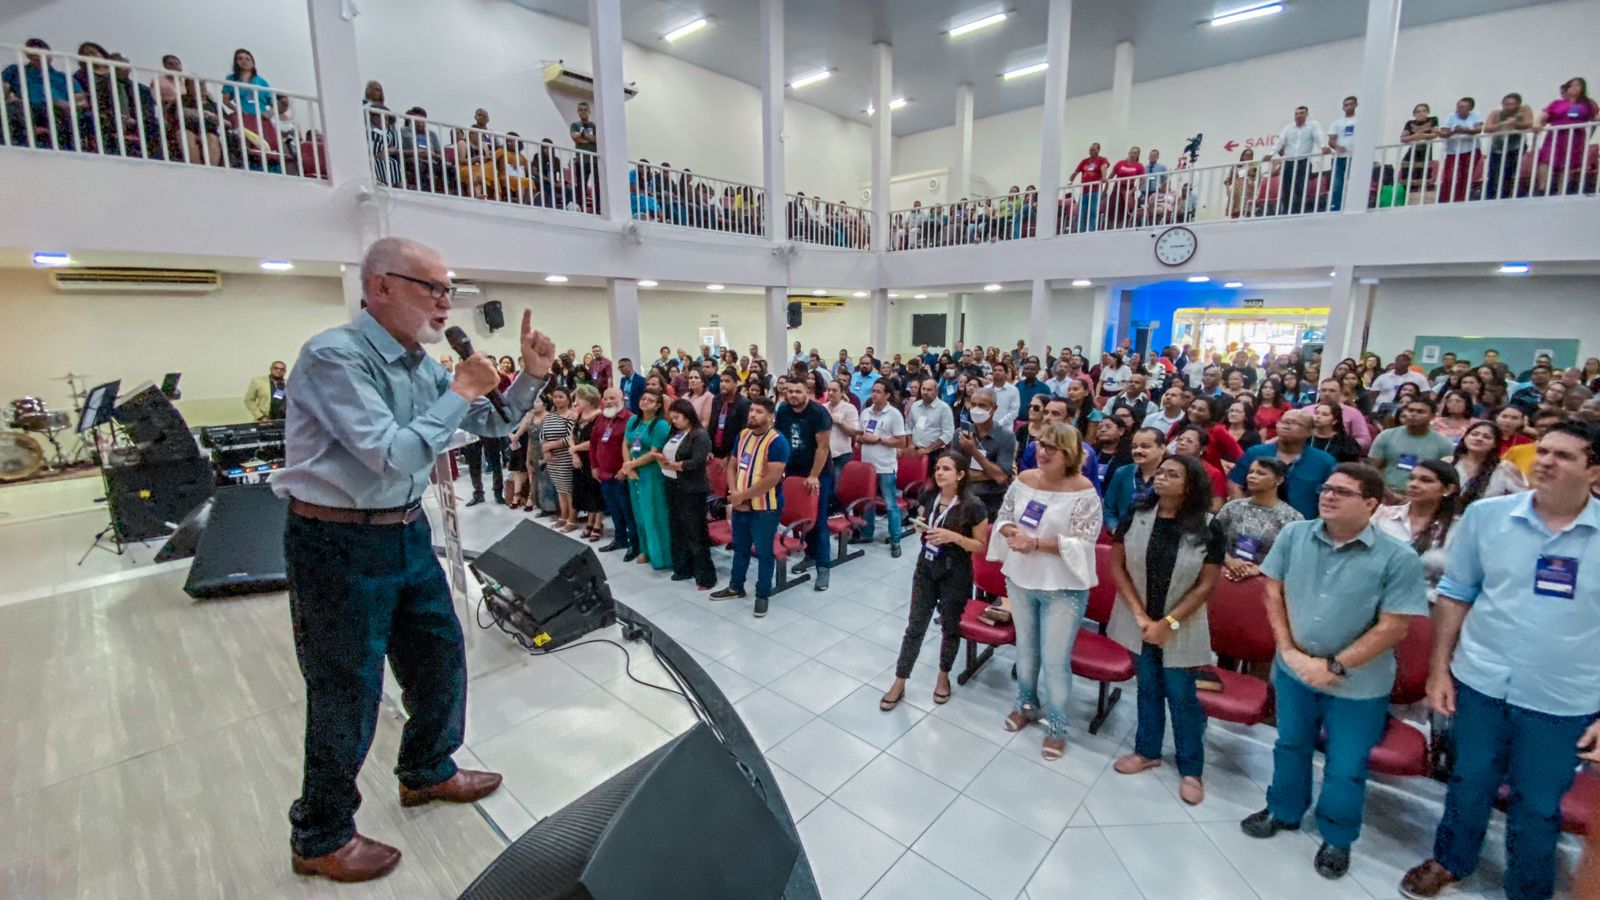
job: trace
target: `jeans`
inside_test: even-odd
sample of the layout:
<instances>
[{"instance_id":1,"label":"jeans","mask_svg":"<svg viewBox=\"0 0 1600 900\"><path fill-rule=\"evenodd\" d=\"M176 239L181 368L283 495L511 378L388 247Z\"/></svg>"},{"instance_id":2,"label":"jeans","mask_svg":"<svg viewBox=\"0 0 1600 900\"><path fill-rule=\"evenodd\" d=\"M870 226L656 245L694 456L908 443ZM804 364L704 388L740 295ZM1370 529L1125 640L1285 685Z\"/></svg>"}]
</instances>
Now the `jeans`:
<instances>
[{"instance_id":1,"label":"jeans","mask_svg":"<svg viewBox=\"0 0 1600 900\"><path fill-rule=\"evenodd\" d=\"M758 563L756 590L756 597L770 597L775 565L773 543L779 522L780 510L735 511L731 515L733 560L729 584L730 589L743 591L753 546Z\"/></svg>"},{"instance_id":2,"label":"jeans","mask_svg":"<svg viewBox=\"0 0 1600 900\"><path fill-rule=\"evenodd\" d=\"M886 505L890 543L898 544L903 537L900 507L896 499L898 495L896 473L877 473L877 486L879 495ZM877 515L875 504L867 507L863 520L864 538L871 539L875 532Z\"/></svg>"},{"instance_id":3,"label":"jeans","mask_svg":"<svg viewBox=\"0 0 1600 900\"><path fill-rule=\"evenodd\" d=\"M484 437L480 436L478 440L465 446L463 450L469 469L469 475L475 499L483 497L483 470L486 461L491 474L494 496L498 499L503 498L503 467L505 446L508 439L501 437Z\"/></svg>"},{"instance_id":4,"label":"jeans","mask_svg":"<svg viewBox=\"0 0 1600 900\"><path fill-rule=\"evenodd\" d=\"M1517 138L1511 137L1503 150L1492 146L1488 159L1486 178L1483 188L1483 198L1488 199L1500 199L1519 197L1518 184L1520 176L1521 146Z\"/></svg>"},{"instance_id":5,"label":"jeans","mask_svg":"<svg viewBox=\"0 0 1600 900\"><path fill-rule=\"evenodd\" d=\"M1337 848L1348 849L1360 834L1369 752L1382 736L1386 724L1388 696L1354 699L1335 697L1307 686L1286 672L1280 662L1274 664L1273 674L1279 735L1274 748L1274 775L1266 799L1274 819L1288 823L1300 823L1311 803L1312 759L1321 732L1326 730L1324 781L1316 809L1316 821L1323 840Z\"/></svg>"},{"instance_id":6,"label":"jeans","mask_svg":"<svg viewBox=\"0 0 1600 900\"><path fill-rule=\"evenodd\" d=\"M1560 831L1560 800L1574 780L1576 742L1594 716L1555 716L1529 710L1483 694L1457 681L1457 710L1454 721L1456 752L1443 815L1436 833L1434 856L1450 873L1465 879L1475 870L1496 794L1503 783L1511 786L1510 804L1507 812L1505 894L1508 900L1547 900L1553 895L1556 846Z\"/></svg>"},{"instance_id":7,"label":"jeans","mask_svg":"<svg viewBox=\"0 0 1600 900\"><path fill-rule=\"evenodd\" d=\"M1017 642L1017 710L1031 716L1041 709L1040 682L1042 677L1044 717L1052 737L1064 738L1067 730L1067 710L1071 692L1070 654L1087 602L1087 590L1035 590L1024 588L1007 578L1007 595L1011 603Z\"/></svg>"},{"instance_id":8,"label":"jeans","mask_svg":"<svg viewBox=\"0 0 1600 900\"><path fill-rule=\"evenodd\" d=\"M636 553L641 552L642 548L633 515L627 482L619 477L613 477L599 481L606 510L613 522L614 542L628 546L630 550Z\"/></svg>"},{"instance_id":9,"label":"jeans","mask_svg":"<svg viewBox=\"0 0 1600 900\"><path fill-rule=\"evenodd\" d=\"M1177 767L1181 776L1201 777L1204 763L1204 734L1206 716L1198 700L1195 672L1189 668L1170 668L1163 665L1163 648L1146 643L1134 658L1137 669L1137 726L1134 752L1147 759L1161 759L1166 709L1171 706Z\"/></svg>"},{"instance_id":10,"label":"jeans","mask_svg":"<svg viewBox=\"0 0 1600 900\"><path fill-rule=\"evenodd\" d=\"M433 550L427 518L406 525L384 526L328 523L290 514L283 540L296 654L306 686L306 721L303 790L290 809L292 850L305 859L334 852L355 834L354 815L361 801L355 781L374 737L387 656L402 691L402 702L410 716L403 730L395 773L403 786L419 789L447 780L457 772L451 757L463 742L467 682L463 637L443 570Z\"/></svg>"},{"instance_id":11,"label":"jeans","mask_svg":"<svg viewBox=\"0 0 1600 900\"><path fill-rule=\"evenodd\" d=\"M1345 178L1349 163L1348 155L1340 155L1334 160L1332 182L1332 190L1329 207L1331 211L1337 212L1341 210L1344 199Z\"/></svg>"},{"instance_id":12,"label":"jeans","mask_svg":"<svg viewBox=\"0 0 1600 900\"><path fill-rule=\"evenodd\" d=\"M1280 181L1277 208L1278 215L1304 212L1308 181L1312 177L1309 158L1298 158L1285 161Z\"/></svg>"},{"instance_id":13,"label":"jeans","mask_svg":"<svg viewBox=\"0 0 1600 900\"><path fill-rule=\"evenodd\" d=\"M960 621L966 602L972 597L972 578L970 565L950 568L920 558L913 577L913 589L908 622L896 664L896 677L909 679L935 609L939 612L942 632L939 666L941 672L948 673L952 670L960 644Z\"/></svg>"},{"instance_id":14,"label":"jeans","mask_svg":"<svg viewBox=\"0 0 1600 900\"><path fill-rule=\"evenodd\" d=\"M1077 231L1082 232L1096 230L1098 218L1100 195L1100 190L1096 188L1092 190L1086 189L1082 192L1079 204L1078 214Z\"/></svg>"},{"instance_id":15,"label":"jeans","mask_svg":"<svg viewBox=\"0 0 1600 900\"><path fill-rule=\"evenodd\" d=\"M665 479L669 519L672 532L671 551L674 575L693 576L697 585L708 588L715 584L716 574L709 552L710 542L707 524L707 509L708 491L704 489L691 490L681 486L681 479Z\"/></svg>"},{"instance_id":16,"label":"jeans","mask_svg":"<svg viewBox=\"0 0 1600 900\"><path fill-rule=\"evenodd\" d=\"M830 543L831 533L828 526L827 502L835 493L833 470L831 466L824 466L819 476L818 499L818 513L812 526L805 534L806 557L814 561L818 568L831 568L831 548Z\"/></svg>"},{"instance_id":17,"label":"jeans","mask_svg":"<svg viewBox=\"0 0 1600 900\"><path fill-rule=\"evenodd\" d=\"M829 495L829 513L844 513L844 504L838 494L837 486L842 479L843 471L846 465L853 460L853 455L848 453L832 457L830 465L834 488Z\"/></svg>"}]
</instances>

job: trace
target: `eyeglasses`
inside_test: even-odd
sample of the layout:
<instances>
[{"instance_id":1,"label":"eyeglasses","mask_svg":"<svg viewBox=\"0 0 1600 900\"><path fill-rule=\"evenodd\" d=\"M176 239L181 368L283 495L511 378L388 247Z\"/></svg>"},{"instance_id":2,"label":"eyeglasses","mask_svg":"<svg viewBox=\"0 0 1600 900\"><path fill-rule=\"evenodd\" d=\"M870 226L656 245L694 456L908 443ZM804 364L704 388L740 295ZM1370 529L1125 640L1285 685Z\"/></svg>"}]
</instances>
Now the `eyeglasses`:
<instances>
[{"instance_id":1,"label":"eyeglasses","mask_svg":"<svg viewBox=\"0 0 1600 900\"><path fill-rule=\"evenodd\" d=\"M1363 498L1363 493L1358 490L1354 490L1325 484L1321 489L1320 493L1326 495L1330 495L1341 498Z\"/></svg>"},{"instance_id":2,"label":"eyeglasses","mask_svg":"<svg viewBox=\"0 0 1600 900\"><path fill-rule=\"evenodd\" d=\"M457 288L453 286L439 283L429 280L394 272L385 272L386 276L397 278L426 288L430 296L435 300L448 298L454 301L457 295Z\"/></svg>"}]
</instances>

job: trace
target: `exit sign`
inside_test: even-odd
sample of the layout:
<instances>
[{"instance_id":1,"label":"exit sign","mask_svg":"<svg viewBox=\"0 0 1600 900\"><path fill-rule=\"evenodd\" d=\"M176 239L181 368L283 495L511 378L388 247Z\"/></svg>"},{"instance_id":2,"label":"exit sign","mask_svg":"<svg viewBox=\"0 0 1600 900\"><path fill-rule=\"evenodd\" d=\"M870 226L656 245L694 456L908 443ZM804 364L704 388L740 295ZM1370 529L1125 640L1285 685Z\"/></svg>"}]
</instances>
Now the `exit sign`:
<instances>
[{"instance_id":1,"label":"exit sign","mask_svg":"<svg viewBox=\"0 0 1600 900\"><path fill-rule=\"evenodd\" d=\"M1264 308L1264 298L1244 298L1241 305L1245 308Z\"/></svg>"}]
</instances>

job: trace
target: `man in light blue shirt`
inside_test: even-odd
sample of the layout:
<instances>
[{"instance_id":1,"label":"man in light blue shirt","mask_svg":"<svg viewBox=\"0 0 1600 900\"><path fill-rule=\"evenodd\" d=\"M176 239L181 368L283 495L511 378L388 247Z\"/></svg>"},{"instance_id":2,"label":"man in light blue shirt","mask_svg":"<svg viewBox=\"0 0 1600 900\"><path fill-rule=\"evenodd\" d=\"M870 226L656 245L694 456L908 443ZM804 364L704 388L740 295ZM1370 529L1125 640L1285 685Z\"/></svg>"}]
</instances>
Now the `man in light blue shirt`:
<instances>
[{"instance_id":1,"label":"man in light blue shirt","mask_svg":"<svg viewBox=\"0 0 1600 900\"><path fill-rule=\"evenodd\" d=\"M871 403L871 388L882 377L875 367L874 362L869 356L863 355L857 369L850 377L850 391L860 402L863 407Z\"/></svg>"},{"instance_id":2,"label":"man in light blue shirt","mask_svg":"<svg viewBox=\"0 0 1600 900\"><path fill-rule=\"evenodd\" d=\"M1321 487L1317 519L1292 522L1283 528L1260 567L1266 579L1266 608L1278 649L1273 671L1278 730L1274 753L1274 773L1265 808L1241 821L1241 828L1251 837L1268 838L1280 831L1298 829L1311 801L1312 757L1320 742L1324 744L1324 779L1315 812L1322 842L1313 864L1318 874L1334 880L1348 872L1350 848L1360 833L1368 757L1384 732L1396 669L1394 648L1410 630L1411 618L1429 612L1422 562L1410 546L1377 531L1369 521L1386 492L1381 474L1368 465L1349 463L1339 465Z\"/></svg>"},{"instance_id":3,"label":"man in light blue shirt","mask_svg":"<svg viewBox=\"0 0 1600 900\"><path fill-rule=\"evenodd\" d=\"M1475 871L1493 804L1502 784L1511 788L1507 816L1505 889L1507 898L1549 898L1553 894L1561 799L1571 785L1579 761L1600 765L1600 760L1600 571L1600 503L1590 493L1600 481L1600 440L1584 424L1559 424L1539 440L1532 472L1534 491L1473 502L1452 532L1449 557L1434 610L1434 664L1428 682L1428 700L1437 713L1454 717L1455 755L1443 816L1437 830L1433 857L1406 873L1400 890L1409 897L1431 897Z\"/></svg>"},{"instance_id":4,"label":"man in light blue shirt","mask_svg":"<svg viewBox=\"0 0 1600 900\"><path fill-rule=\"evenodd\" d=\"M507 434L540 391L555 356L553 341L531 328L531 314L524 313L521 338L522 371L507 393L508 424L483 399L500 384L494 363L480 352L461 359L450 376L422 347L442 339L454 294L447 268L437 252L411 240L384 237L369 248L362 263L363 309L352 322L313 336L301 350L287 390L287 466L273 481L275 492L290 499L284 543L296 652L307 689L303 792L290 809L293 870L343 882L381 878L399 862L399 850L357 834L353 817L360 801L355 780L371 745L388 657L410 712L396 765L401 805L412 806L436 800L472 803L497 789L500 775L458 769L451 758L463 740L467 678L461 629L420 502L434 462L458 427L470 421L478 433Z\"/></svg>"}]
</instances>

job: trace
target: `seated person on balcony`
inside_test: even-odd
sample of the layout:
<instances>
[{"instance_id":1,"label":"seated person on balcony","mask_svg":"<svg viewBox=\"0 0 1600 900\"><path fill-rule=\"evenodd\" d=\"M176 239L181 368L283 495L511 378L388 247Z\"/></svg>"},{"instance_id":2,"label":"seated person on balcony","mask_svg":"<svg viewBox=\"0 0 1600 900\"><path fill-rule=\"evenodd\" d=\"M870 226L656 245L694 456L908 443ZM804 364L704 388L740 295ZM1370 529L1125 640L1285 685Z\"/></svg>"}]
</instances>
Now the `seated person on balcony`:
<instances>
[{"instance_id":1,"label":"seated person on balcony","mask_svg":"<svg viewBox=\"0 0 1600 900\"><path fill-rule=\"evenodd\" d=\"M220 111L215 101L197 78L174 75L159 75L155 81L156 92L160 102L166 143L166 158L176 161L183 160L196 164L225 165L226 159L220 137ZM182 62L176 55L163 56L162 65L167 72L182 73Z\"/></svg>"},{"instance_id":2,"label":"seated person on balcony","mask_svg":"<svg viewBox=\"0 0 1600 900\"><path fill-rule=\"evenodd\" d=\"M509 140L495 151L495 163L496 177L501 189L501 199L520 204L531 204L537 191L530 176L533 170L524 150L525 145L516 131L507 132Z\"/></svg>"},{"instance_id":3,"label":"seated person on balcony","mask_svg":"<svg viewBox=\"0 0 1600 900\"><path fill-rule=\"evenodd\" d=\"M1069 177L1068 186L1081 178L1083 186L1077 202L1078 210L1077 231L1093 231L1098 227L1099 219L1100 187L1110 167L1110 161L1100 155L1100 144L1094 142L1089 146L1087 155L1079 162Z\"/></svg>"},{"instance_id":4,"label":"seated person on balcony","mask_svg":"<svg viewBox=\"0 0 1600 900\"><path fill-rule=\"evenodd\" d=\"M1562 85L1560 96L1545 107L1540 116L1540 124L1545 129L1569 126L1547 134L1540 149L1534 183L1534 193L1576 193L1580 187L1585 166L1586 146L1595 129L1577 127L1600 119L1600 105L1588 95L1586 79L1574 76Z\"/></svg>"},{"instance_id":5,"label":"seated person on balcony","mask_svg":"<svg viewBox=\"0 0 1600 900\"><path fill-rule=\"evenodd\" d=\"M1228 213L1231 218L1250 217L1256 215L1255 204L1258 197L1258 189L1261 166L1255 161L1253 149L1247 147L1241 151L1239 162L1227 171L1224 180L1228 198Z\"/></svg>"},{"instance_id":6,"label":"seated person on balcony","mask_svg":"<svg viewBox=\"0 0 1600 900\"><path fill-rule=\"evenodd\" d=\"M1491 136L1486 178L1483 190L1483 199L1499 199L1517 196L1523 192L1519 190L1521 156L1524 150L1524 142L1535 125L1535 114L1533 108L1525 104L1520 93L1513 92L1505 95L1499 108L1490 112L1482 130Z\"/></svg>"},{"instance_id":7,"label":"seated person on balcony","mask_svg":"<svg viewBox=\"0 0 1600 900\"><path fill-rule=\"evenodd\" d=\"M1445 160L1441 175L1440 202L1462 202L1467 199L1476 165L1481 158L1478 136L1483 130L1483 119L1475 110L1475 99L1463 96L1457 103L1455 109L1439 128L1438 134L1445 139Z\"/></svg>"},{"instance_id":8,"label":"seated person on balcony","mask_svg":"<svg viewBox=\"0 0 1600 900\"><path fill-rule=\"evenodd\" d=\"M538 204L547 208L564 209L574 195L564 193L565 186L562 165L559 155L551 139L547 138L541 140L539 154L539 167L540 189L536 194ZM580 181L577 189L580 196L583 189Z\"/></svg>"},{"instance_id":9,"label":"seated person on balcony","mask_svg":"<svg viewBox=\"0 0 1600 900\"><path fill-rule=\"evenodd\" d=\"M1313 175L1311 170L1312 158L1319 154L1331 154L1326 135L1319 123L1309 119L1308 107L1301 105L1294 110L1293 121L1282 129L1267 159L1277 158L1274 174L1281 175L1276 214L1298 214L1308 210L1307 197Z\"/></svg>"},{"instance_id":10,"label":"seated person on balcony","mask_svg":"<svg viewBox=\"0 0 1600 900\"><path fill-rule=\"evenodd\" d=\"M435 192L445 191L447 179L453 190L455 179L448 176L443 160L443 142L438 132L428 126L426 109L415 106L407 110L400 130L400 146L404 177L409 188Z\"/></svg>"},{"instance_id":11,"label":"seated person on balcony","mask_svg":"<svg viewBox=\"0 0 1600 900\"><path fill-rule=\"evenodd\" d=\"M86 150L122 155L125 149L130 156L141 154L136 105L140 100L127 67L81 61L72 77L75 94L86 97L94 109L82 108L78 116ZM78 55L86 59L111 60L111 56L98 42L86 41L79 45ZM153 113L153 106L146 113Z\"/></svg>"},{"instance_id":12,"label":"seated person on balcony","mask_svg":"<svg viewBox=\"0 0 1600 900\"><path fill-rule=\"evenodd\" d=\"M281 171L273 93L263 90L271 85L259 74L252 52L241 47L235 51L232 68L222 89L222 104L228 115L229 128L239 130L247 147L248 167L255 170Z\"/></svg>"},{"instance_id":13,"label":"seated person on balcony","mask_svg":"<svg viewBox=\"0 0 1600 900\"><path fill-rule=\"evenodd\" d=\"M394 119L385 106L368 101L366 108L373 172L377 184L387 186L402 186L400 149L398 135L394 126Z\"/></svg>"},{"instance_id":14,"label":"seated person on balcony","mask_svg":"<svg viewBox=\"0 0 1600 900\"><path fill-rule=\"evenodd\" d=\"M470 129L456 129L456 161L461 182L468 185L473 197L479 199L490 199L498 195L493 159L499 141L488 131L489 115L485 108L477 108L474 113L474 125Z\"/></svg>"},{"instance_id":15,"label":"seated person on balcony","mask_svg":"<svg viewBox=\"0 0 1600 900\"><path fill-rule=\"evenodd\" d=\"M1401 175L1409 192L1424 191L1424 196L1417 201L1426 203L1426 195L1429 165L1432 154L1432 142L1439 136L1438 129L1439 125L1437 117L1430 114L1430 106L1425 103L1419 103L1413 109L1412 118L1403 125L1400 142L1409 146L1402 158Z\"/></svg>"},{"instance_id":16,"label":"seated person on balcony","mask_svg":"<svg viewBox=\"0 0 1600 900\"><path fill-rule=\"evenodd\" d=\"M87 110L88 98L81 88L75 88L64 73L50 64L46 56L50 48L43 39L31 38L24 44L29 49L43 52L26 53L27 64L20 68L15 62L0 72L9 131L7 138L11 144L22 145L28 142L25 136L31 127L33 147L75 149L74 122L80 121ZM52 140L50 116L53 109L56 135Z\"/></svg>"}]
</instances>

